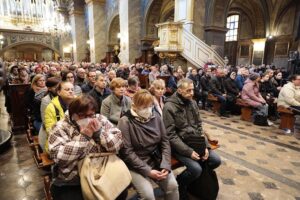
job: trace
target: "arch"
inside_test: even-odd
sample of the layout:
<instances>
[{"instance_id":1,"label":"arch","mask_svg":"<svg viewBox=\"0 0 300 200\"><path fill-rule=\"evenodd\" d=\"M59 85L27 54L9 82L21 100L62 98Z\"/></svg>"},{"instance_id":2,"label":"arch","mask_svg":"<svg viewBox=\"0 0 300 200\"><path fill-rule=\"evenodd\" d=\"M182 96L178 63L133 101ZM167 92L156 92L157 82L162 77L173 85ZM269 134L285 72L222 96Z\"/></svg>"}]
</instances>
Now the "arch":
<instances>
[{"instance_id":1,"label":"arch","mask_svg":"<svg viewBox=\"0 0 300 200\"><path fill-rule=\"evenodd\" d=\"M109 50L111 50L110 48L114 47L112 46L119 43L118 38L117 36L120 31L120 22L119 15L117 12L111 19L109 23L108 31L107 32L107 43Z\"/></svg>"},{"instance_id":2,"label":"arch","mask_svg":"<svg viewBox=\"0 0 300 200\"><path fill-rule=\"evenodd\" d=\"M290 1L283 7L281 9L278 13L274 22L274 26L273 28L275 29L273 29L276 34L278 31L279 26L281 21L285 15L289 10L291 8L294 6L296 7L296 0L292 0Z\"/></svg>"},{"instance_id":3,"label":"arch","mask_svg":"<svg viewBox=\"0 0 300 200\"><path fill-rule=\"evenodd\" d=\"M6 51L12 48L20 45L31 44L40 45L44 47L48 48L52 50L60 56L61 56L61 53L56 49L55 49L51 46L40 42L32 41L24 41L20 42L17 42L9 45L3 48L0 52L1 55Z\"/></svg>"}]
</instances>

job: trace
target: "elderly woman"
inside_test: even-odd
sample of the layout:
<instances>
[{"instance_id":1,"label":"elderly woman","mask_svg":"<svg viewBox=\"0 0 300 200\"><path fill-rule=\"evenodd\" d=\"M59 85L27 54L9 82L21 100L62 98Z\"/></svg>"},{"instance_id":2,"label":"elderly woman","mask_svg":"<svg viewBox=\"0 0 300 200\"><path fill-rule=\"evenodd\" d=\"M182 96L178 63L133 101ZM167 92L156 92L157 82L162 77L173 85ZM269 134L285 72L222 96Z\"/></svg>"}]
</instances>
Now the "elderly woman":
<instances>
[{"instance_id":1,"label":"elderly woman","mask_svg":"<svg viewBox=\"0 0 300 200\"><path fill-rule=\"evenodd\" d=\"M259 118L263 119L258 121L262 121L261 125L268 125L267 123L268 109L268 105L265 100L262 96L259 91L259 87L260 75L257 73L253 73L248 77L250 78L246 80L242 90L241 97L244 100L251 106L255 109L254 118ZM255 119L254 122L256 121Z\"/></svg>"},{"instance_id":2,"label":"elderly woman","mask_svg":"<svg viewBox=\"0 0 300 200\"><path fill-rule=\"evenodd\" d=\"M164 104L165 99L164 96L166 89L165 85L165 81L161 79L156 79L158 80L154 80L149 89L150 93L153 95L154 99L154 109L158 112L161 117L162 115L162 111Z\"/></svg>"},{"instance_id":3,"label":"elderly woman","mask_svg":"<svg viewBox=\"0 0 300 200\"><path fill-rule=\"evenodd\" d=\"M85 94L74 99L69 106L69 114L66 114L65 117L54 126L50 133L49 140L49 152L57 167L57 174L51 187L51 193L54 200L83 200L82 190L81 190L78 167L78 162L90 153L99 153L103 151L116 152L121 148L122 142L122 133L110 123L105 117L100 115L96 117L95 113L97 105L93 97ZM117 199L126 199L127 194L125 190Z\"/></svg>"},{"instance_id":4,"label":"elderly woman","mask_svg":"<svg viewBox=\"0 0 300 200\"><path fill-rule=\"evenodd\" d=\"M164 125L158 113L153 111L154 97L146 90L139 90L133 97L133 102L131 110L126 113L119 121L118 126L122 133L124 138L124 146L120 151L120 155L130 170L132 178L132 182L138 193L142 199L155 200L154 192L152 187L151 180L157 183L165 193L165 199L170 200L179 200L178 187L175 177L171 170L171 151L169 142Z\"/></svg>"},{"instance_id":5,"label":"elderly woman","mask_svg":"<svg viewBox=\"0 0 300 200\"><path fill-rule=\"evenodd\" d=\"M62 81L66 81L71 82L74 86L74 92L75 96L78 96L82 94L82 92L81 87L75 84L75 76L74 72L70 71L65 71L67 72L62 72Z\"/></svg>"},{"instance_id":6,"label":"elderly woman","mask_svg":"<svg viewBox=\"0 0 300 200\"><path fill-rule=\"evenodd\" d=\"M110 84L110 88L112 92L112 94L107 97L107 98L103 100L100 113L108 118L113 124L117 125L118 122L122 114L123 114L130 109L131 105L131 99L128 97L123 94L125 94L126 86L126 82L124 79L120 78L116 78L112 80Z\"/></svg>"}]
</instances>

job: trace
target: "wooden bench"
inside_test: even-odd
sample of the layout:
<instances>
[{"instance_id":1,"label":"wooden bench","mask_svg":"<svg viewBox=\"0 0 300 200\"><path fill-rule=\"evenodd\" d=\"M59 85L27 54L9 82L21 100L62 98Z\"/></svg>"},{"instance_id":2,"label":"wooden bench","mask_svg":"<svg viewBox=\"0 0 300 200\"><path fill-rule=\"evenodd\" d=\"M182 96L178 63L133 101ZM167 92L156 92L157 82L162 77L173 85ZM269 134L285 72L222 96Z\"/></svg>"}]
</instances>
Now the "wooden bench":
<instances>
[{"instance_id":1,"label":"wooden bench","mask_svg":"<svg viewBox=\"0 0 300 200\"><path fill-rule=\"evenodd\" d=\"M144 89L148 89L149 87L149 76L147 75L143 75L142 74L138 75L138 76L140 84L140 87Z\"/></svg>"},{"instance_id":2,"label":"wooden bench","mask_svg":"<svg viewBox=\"0 0 300 200\"><path fill-rule=\"evenodd\" d=\"M291 109L283 107L284 106L278 106L277 110L280 115L280 124L279 128L282 129L288 129L293 130L295 122L295 118L294 114Z\"/></svg>"},{"instance_id":3,"label":"wooden bench","mask_svg":"<svg viewBox=\"0 0 300 200\"><path fill-rule=\"evenodd\" d=\"M41 168L46 169L51 167L54 163L54 161L53 160L49 158L49 154L45 152L42 152L42 150L40 146L39 147L39 143L38 145L34 145L34 159L36 164L38 168Z\"/></svg>"},{"instance_id":4,"label":"wooden bench","mask_svg":"<svg viewBox=\"0 0 300 200\"><path fill-rule=\"evenodd\" d=\"M218 98L211 94L208 94L208 98L207 99L211 102L213 106L212 109L214 113L219 113L221 105L221 104L218 100Z\"/></svg>"},{"instance_id":5,"label":"wooden bench","mask_svg":"<svg viewBox=\"0 0 300 200\"><path fill-rule=\"evenodd\" d=\"M251 122L252 120L252 107L248 104L242 99L240 99L240 98L236 100L236 104L240 106L241 108L241 120L247 121Z\"/></svg>"}]
</instances>

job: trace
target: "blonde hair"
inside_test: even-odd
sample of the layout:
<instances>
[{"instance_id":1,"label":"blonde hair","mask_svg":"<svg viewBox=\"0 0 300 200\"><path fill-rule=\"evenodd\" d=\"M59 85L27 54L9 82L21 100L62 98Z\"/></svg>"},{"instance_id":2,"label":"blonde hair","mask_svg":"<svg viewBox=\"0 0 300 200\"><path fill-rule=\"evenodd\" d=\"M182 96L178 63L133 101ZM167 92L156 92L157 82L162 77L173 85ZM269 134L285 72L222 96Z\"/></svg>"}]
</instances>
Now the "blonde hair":
<instances>
[{"instance_id":1,"label":"blonde hair","mask_svg":"<svg viewBox=\"0 0 300 200\"><path fill-rule=\"evenodd\" d=\"M165 89L166 87L165 81L161 79L157 79L153 81L149 89L149 91L153 96L155 92L155 88L161 88Z\"/></svg>"},{"instance_id":2,"label":"blonde hair","mask_svg":"<svg viewBox=\"0 0 300 200\"><path fill-rule=\"evenodd\" d=\"M45 80L45 76L41 74L37 74L37 76L36 74L32 80L31 87L37 86L37 82L42 78L44 78Z\"/></svg>"},{"instance_id":3,"label":"blonde hair","mask_svg":"<svg viewBox=\"0 0 300 200\"><path fill-rule=\"evenodd\" d=\"M148 90L142 89L138 91L137 91L134 95L132 99L134 106L137 107L148 106L149 104L153 104L154 100L153 96L152 96Z\"/></svg>"},{"instance_id":4,"label":"blonde hair","mask_svg":"<svg viewBox=\"0 0 300 200\"><path fill-rule=\"evenodd\" d=\"M110 88L113 92L115 89L115 88L124 87L126 87L126 81L124 79L120 78L114 78L110 83Z\"/></svg>"}]
</instances>

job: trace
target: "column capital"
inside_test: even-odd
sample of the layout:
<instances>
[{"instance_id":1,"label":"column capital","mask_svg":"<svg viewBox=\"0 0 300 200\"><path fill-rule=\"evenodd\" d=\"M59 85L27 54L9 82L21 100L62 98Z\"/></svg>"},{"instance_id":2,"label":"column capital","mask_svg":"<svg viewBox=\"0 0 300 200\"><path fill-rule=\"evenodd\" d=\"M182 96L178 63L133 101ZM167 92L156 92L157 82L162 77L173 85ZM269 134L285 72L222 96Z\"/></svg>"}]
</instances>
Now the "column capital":
<instances>
[{"instance_id":1,"label":"column capital","mask_svg":"<svg viewBox=\"0 0 300 200\"><path fill-rule=\"evenodd\" d=\"M106 0L85 0L86 5L87 4L94 3L105 4L106 2Z\"/></svg>"}]
</instances>

